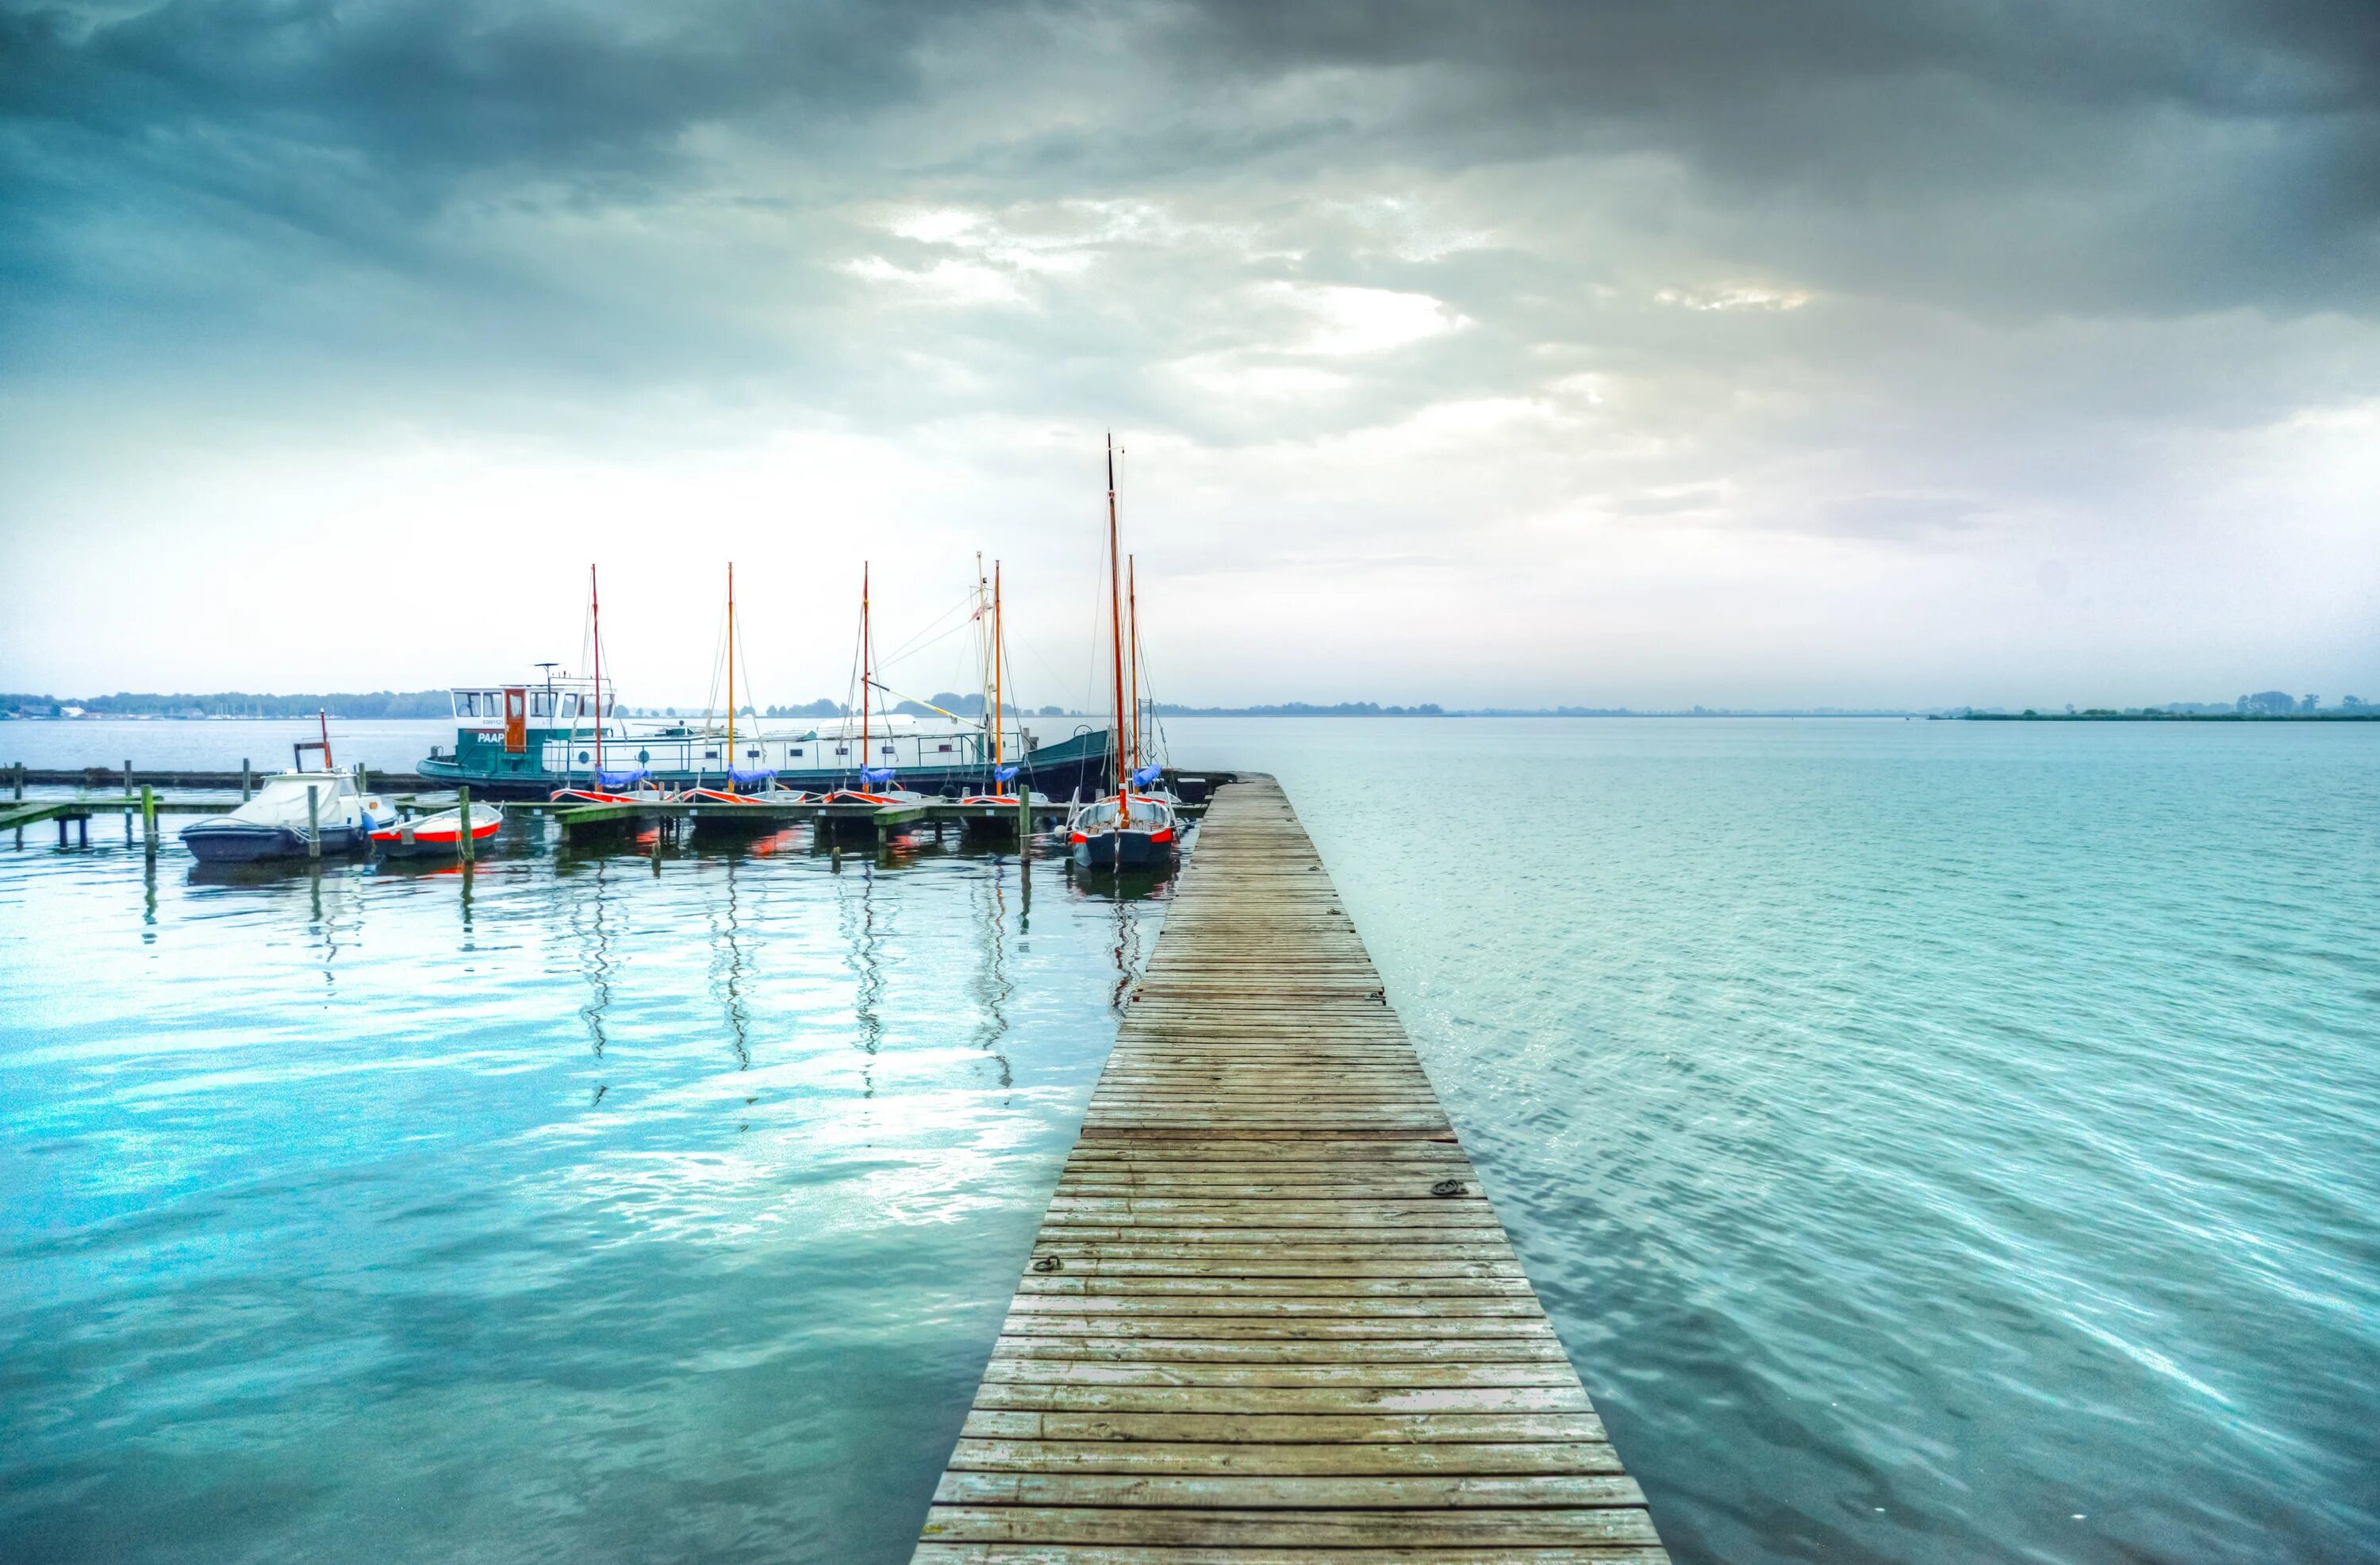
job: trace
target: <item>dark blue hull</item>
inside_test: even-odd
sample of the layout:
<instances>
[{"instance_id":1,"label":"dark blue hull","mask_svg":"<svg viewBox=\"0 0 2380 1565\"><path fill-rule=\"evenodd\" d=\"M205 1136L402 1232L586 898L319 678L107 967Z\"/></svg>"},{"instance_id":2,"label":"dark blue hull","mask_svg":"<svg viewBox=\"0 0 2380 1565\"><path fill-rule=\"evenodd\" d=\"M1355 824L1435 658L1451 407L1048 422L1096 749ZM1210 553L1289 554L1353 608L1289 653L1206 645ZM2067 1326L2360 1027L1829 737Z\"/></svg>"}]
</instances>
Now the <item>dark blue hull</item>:
<instances>
[{"instance_id":1,"label":"dark blue hull","mask_svg":"<svg viewBox=\"0 0 2380 1565\"><path fill-rule=\"evenodd\" d=\"M1129 869L1160 867L1170 863L1174 850L1170 829L1164 835L1140 831L1112 831L1086 835L1085 840L1074 845L1077 862L1091 867Z\"/></svg>"},{"instance_id":2,"label":"dark blue hull","mask_svg":"<svg viewBox=\"0 0 2380 1565\"><path fill-rule=\"evenodd\" d=\"M180 835L185 845L201 863L248 863L267 859L309 856L308 844L304 834L285 828L240 822L207 820L184 829ZM370 848L369 831L361 828L330 827L320 832L323 855L345 855Z\"/></svg>"}]
</instances>

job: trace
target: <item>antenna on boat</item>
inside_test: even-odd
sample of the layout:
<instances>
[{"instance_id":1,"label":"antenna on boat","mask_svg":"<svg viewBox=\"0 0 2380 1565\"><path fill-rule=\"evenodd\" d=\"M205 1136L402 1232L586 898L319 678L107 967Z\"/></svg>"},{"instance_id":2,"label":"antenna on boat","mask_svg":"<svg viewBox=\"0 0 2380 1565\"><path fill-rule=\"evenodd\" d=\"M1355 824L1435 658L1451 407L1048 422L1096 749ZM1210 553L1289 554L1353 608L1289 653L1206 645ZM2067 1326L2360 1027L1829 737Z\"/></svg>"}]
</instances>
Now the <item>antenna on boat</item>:
<instances>
[{"instance_id":1,"label":"antenna on boat","mask_svg":"<svg viewBox=\"0 0 2380 1565\"><path fill-rule=\"evenodd\" d=\"M727 583L726 669L728 710L726 737L727 764L731 773L730 787L734 786L732 774L735 765L735 653L734 568L731 560L727 564Z\"/></svg>"},{"instance_id":2,"label":"antenna on boat","mask_svg":"<svg viewBox=\"0 0 2380 1565\"><path fill-rule=\"evenodd\" d=\"M1114 729L1111 736L1114 784L1117 788L1121 823L1129 825L1130 799L1123 770L1124 759L1123 732L1125 695L1123 642L1123 608L1121 601L1121 578L1112 431L1107 437L1108 504L1110 526L1110 570Z\"/></svg>"}]
</instances>

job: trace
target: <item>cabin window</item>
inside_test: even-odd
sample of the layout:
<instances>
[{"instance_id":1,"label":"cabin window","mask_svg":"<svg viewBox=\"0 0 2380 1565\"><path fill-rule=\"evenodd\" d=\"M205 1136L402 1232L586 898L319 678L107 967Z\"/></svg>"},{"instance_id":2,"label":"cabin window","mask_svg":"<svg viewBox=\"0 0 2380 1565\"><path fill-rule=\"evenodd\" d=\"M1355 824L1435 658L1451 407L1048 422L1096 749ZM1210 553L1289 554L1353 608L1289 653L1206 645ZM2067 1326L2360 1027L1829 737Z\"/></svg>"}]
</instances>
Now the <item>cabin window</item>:
<instances>
[{"instance_id":1,"label":"cabin window","mask_svg":"<svg viewBox=\"0 0 2380 1565\"><path fill-rule=\"evenodd\" d=\"M747 758L756 759L760 758L761 751L756 747L747 749Z\"/></svg>"},{"instance_id":2,"label":"cabin window","mask_svg":"<svg viewBox=\"0 0 2380 1565\"><path fill-rule=\"evenodd\" d=\"M946 753L953 751L954 747L953 744L948 743L944 743L938 746L938 751Z\"/></svg>"},{"instance_id":3,"label":"cabin window","mask_svg":"<svg viewBox=\"0 0 2380 1565\"><path fill-rule=\"evenodd\" d=\"M704 758L708 760L714 760L718 758L718 751L715 749L709 749L704 752Z\"/></svg>"},{"instance_id":4,"label":"cabin window","mask_svg":"<svg viewBox=\"0 0 2380 1565\"><path fill-rule=\"evenodd\" d=\"M474 718L478 716L478 694L474 692L457 692L458 715Z\"/></svg>"},{"instance_id":5,"label":"cabin window","mask_svg":"<svg viewBox=\"0 0 2380 1565\"><path fill-rule=\"evenodd\" d=\"M849 747L846 746L841 746L836 747L836 755L849 755Z\"/></svg>"},{"instance_id":6,"label":"cabin window","mask_svg":"<svg viewBox=\"0 0 2380 1565\"><path fill-rule=\"evenodd\" d=\"M788 751L789 758L799 758L804 755L804 750L799 747L794 747Z\"/></svg>"},{"instance_id":7,"label":"cabin window","mask_svg":"<svg viewBox=\"0 0 2380 1565\"><path fill-rule=\"evenodd\" d=\"M577 760L582 763L589 761L589 752L582 749L577 755Z\"/></svg>"},{"instance_id":8,"label":"cabin window","mask_svg":"<svg viewBox=\"0 0 2380 1565\"><path fill-rule=\"evenodd\" d=\"M896 747L889 743L880 746L880 753L885 756L893 756L897 754Z\"/></svg>"}]
</instances>

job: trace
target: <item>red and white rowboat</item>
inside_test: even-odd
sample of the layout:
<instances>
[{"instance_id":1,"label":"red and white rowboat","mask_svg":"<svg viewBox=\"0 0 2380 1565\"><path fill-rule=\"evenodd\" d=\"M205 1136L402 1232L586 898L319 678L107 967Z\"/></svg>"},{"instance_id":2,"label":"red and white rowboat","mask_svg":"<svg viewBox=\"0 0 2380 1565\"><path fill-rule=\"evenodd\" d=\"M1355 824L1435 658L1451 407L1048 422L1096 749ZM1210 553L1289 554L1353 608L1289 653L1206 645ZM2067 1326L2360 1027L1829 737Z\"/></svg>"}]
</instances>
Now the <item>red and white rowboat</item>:
<instances>
[{"instance_id":1,"label":"red and white rowboat","mask_svg":"<svg viewBox=\"0 0 2380 1565\"><path fill-rule=\"evenodd\" d=\"M462 826L459 809L373 830L370 835L373 845L380 853L392 856L451 856L458 853ZM492 839L504 823L500 806L487 805L473 807L469 836L475 844Z\"/></svg>"}]
</instances>

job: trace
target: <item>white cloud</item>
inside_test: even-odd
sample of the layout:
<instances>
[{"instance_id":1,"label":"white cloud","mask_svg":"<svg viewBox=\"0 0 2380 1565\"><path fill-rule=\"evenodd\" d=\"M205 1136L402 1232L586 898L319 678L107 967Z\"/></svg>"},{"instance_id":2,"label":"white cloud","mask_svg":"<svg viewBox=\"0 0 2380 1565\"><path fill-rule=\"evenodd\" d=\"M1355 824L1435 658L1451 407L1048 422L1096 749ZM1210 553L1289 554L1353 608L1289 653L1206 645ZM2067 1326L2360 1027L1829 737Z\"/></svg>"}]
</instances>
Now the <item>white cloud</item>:
<instances>
[{"instance_id":1,"label":"white cloud","mask_svg":"<svg viewBox=\"0 0 2380 1565\"><path fill-rule=\"evenodd\" d=\"M1654 297L1657 302L1697 311L1729 311L1741 310L1782 311L1799 309L1810 303L1813 296L1806 290L1755 285L1735 285L1710 288L1663 287Z\"/></svg>"},{"instance_id":2,"label":"white cloud","mask_svg":"<svg viewBox=\"0 0 2380 1565\"><path fill-rule=\"evenodd\" d=\"M1470 326L1470 320L1429 295L1369 287L1276 282L1260 286L1259 295L1288 304L1308 319L1305 331L1282 346L1283 351L1322 358L1381 353Z\"/></svg>"}]
</instances>

